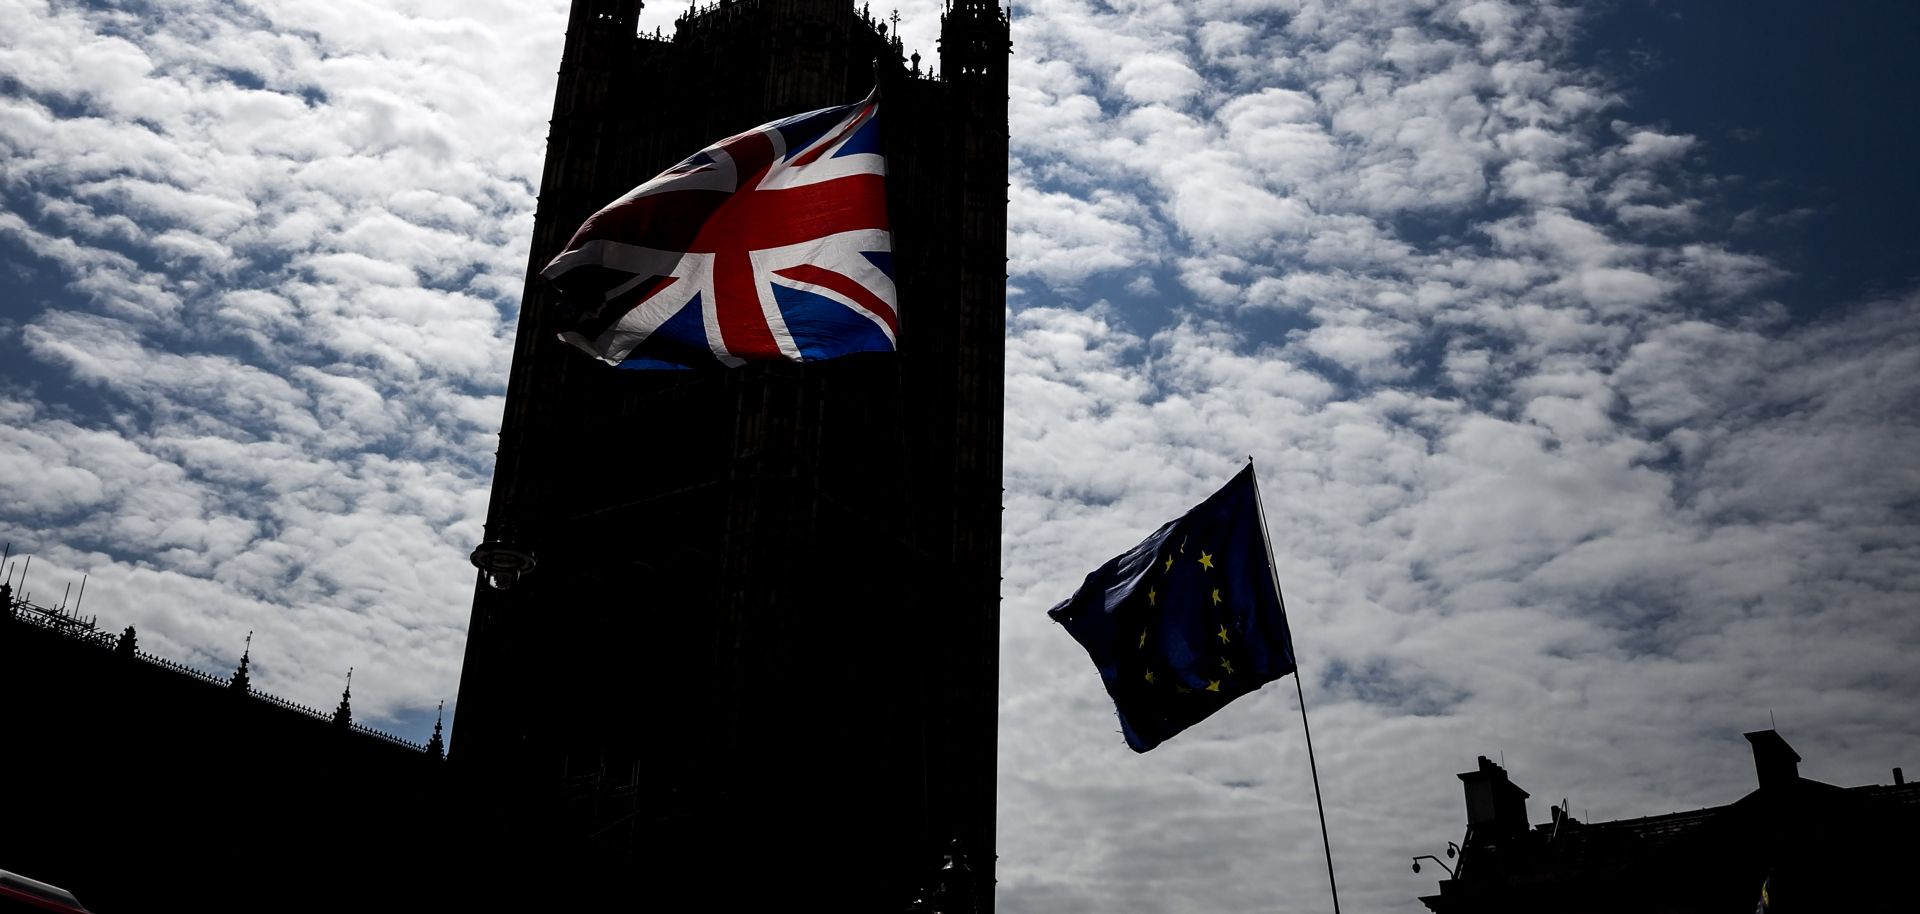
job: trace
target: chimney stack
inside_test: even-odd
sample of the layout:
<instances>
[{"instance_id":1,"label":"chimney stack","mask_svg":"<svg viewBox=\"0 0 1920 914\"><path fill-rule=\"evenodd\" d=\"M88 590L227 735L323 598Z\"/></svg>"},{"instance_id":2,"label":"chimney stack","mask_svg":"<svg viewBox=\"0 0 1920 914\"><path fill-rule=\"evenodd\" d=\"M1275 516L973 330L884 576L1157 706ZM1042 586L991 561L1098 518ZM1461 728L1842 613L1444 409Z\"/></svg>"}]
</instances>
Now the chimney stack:
<instances>
[{"instance_id":1,"label":"chimney stack","mask_svg":"<svg viewBox=\"0 0 1920 914\"><path fill-rule=\"evenodd\" d=\"M1512 783L1503 767L1481 755L1476 770L1457 775L1463 782L1469 827L1502 836L1523 833L1528 827L1526 807L1527 792Z\"/></svg>"},{"instance_id":2,"label":"chimney stack","mask_svg":"<svg viewBox=\"0 0 1920 914\"><path fill-rule=\"evenodd\" d=\"M1801 758L1775 730L1769 729L1743 734L1751 743L1759 786L1763 789L1789 784L1799 779L1797 766Z\"/></svg>"}]
</instances>

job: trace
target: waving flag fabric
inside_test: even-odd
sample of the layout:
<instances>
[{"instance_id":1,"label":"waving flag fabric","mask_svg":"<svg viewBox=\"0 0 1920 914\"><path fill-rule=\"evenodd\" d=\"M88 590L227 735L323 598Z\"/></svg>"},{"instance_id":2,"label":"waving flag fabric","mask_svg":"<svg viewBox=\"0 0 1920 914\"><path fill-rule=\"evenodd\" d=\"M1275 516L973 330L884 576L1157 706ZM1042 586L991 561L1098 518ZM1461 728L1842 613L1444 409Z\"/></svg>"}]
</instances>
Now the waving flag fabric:
<instances>
[{"instance_id":1,"label":"waving flag fabric","mask_svg":"<svg viewBox=\"0 0 1920 914\"><path fill-rule=\"evenodd\" d=\"M813 361L854 352L894 350L899 329L876 97L858 103L806 113L764 125L715 143L641 185L586 220L563 251L541 272L583 310L578 324L561 338L609 363L628 368L686 368L764 360Z\"/></svg>"},{"instance_id":2,"label":"waving flag fabric","mask_svg":"<svg viewBox=\"0 0 1920 914\"><path fill-rule=\"evenodd\" d=\"M1077 593L1049 611L1089 653L1115 703L1126 741L1137 752L1145 752L1264 684L1295 671L1295 658L1285 613L1275 580L1251 464L1228 484L1180 518L1166 524L1140 544L1090 573Z\"/></svg>"}]
</instances>

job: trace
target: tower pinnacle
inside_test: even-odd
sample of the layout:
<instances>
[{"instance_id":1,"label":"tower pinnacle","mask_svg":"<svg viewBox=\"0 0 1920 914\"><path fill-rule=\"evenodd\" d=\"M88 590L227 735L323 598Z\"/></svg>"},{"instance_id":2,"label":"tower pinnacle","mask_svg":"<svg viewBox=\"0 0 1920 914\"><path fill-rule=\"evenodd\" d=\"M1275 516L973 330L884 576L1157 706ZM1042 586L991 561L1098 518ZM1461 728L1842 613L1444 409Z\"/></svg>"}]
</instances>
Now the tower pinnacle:
<instances>
[{"instance_id":1,"label":"tower pinnacle","mask_svg":"<svg viewBox=\"0 0 1920 914\"><path fill-rule=\"evenodd\" d=\"M249 673L250 651L250 645L253 632L249 631L246 640L246 644L240 664L231 678L229 686L232 691L244 695L250 691L250 677Z\"/></svg>"},{"instance_id":2,"label":"tower pinnacle","mask_svg":"<svg viewBox=\"0 0 1920 914\"><path fill-rule=\"evenodd\" d=\"M444 743L442 731L444 712L444 701L440 701L432 735L427 744L427 750L430 755L437 759L444 757Z\"/></svg>"},{"instance_id":3,"label":"tower pinnacle","mask_svg":"<svg viewBox=\"0 0 1920 914\"><path fill-rule=\"evenodd\" d=\"M352 714L350 704L352 667L350 667L347 674L346 687L343 691L342 698L333 715L332 722L337 729L344 730L349 729L352 725Z\"/></svg>"},{"instance_id":4,"label":"tower pinnacle","mask_svg":"<svg viewBox=\"0 0 1920 914\"><path fill-rule=\"evenodd\" d=\"M1011 48L1008 13L999 6L997 0L949 0L946 11L942 14L939 46L941 71L950 80L999 75L1003 80L1007 70L1007 61Z\"/></svg>"}]
</instances>

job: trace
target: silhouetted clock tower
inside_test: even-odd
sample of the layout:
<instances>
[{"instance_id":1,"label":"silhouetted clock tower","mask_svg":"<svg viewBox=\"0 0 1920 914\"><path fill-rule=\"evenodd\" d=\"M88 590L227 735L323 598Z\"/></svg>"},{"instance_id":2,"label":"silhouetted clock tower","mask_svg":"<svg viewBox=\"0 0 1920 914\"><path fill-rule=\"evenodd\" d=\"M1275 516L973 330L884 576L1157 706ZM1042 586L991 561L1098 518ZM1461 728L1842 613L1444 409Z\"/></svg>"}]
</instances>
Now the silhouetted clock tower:
<instances>
[{"instance_id":1,"label":"silhouetted clock tower","mask_svg":"<svg viewBox=\"0 0 1920 914\"><path fill-rule=\"evenodd\" d=\"M574 0L561 66L482 555L502 570L477 590L449 760L479 800L466 811L483 874L520 866L519 890L633 902L692 892L708 910L786 909L814 901L840 911L900 911L934 883L954 841L982 912L992 906L1004 335L1008 18L995 2L952 0L943 17L938 70L924 69L886 25L846 0L726 0L689 10L670 35L635 35L640 0ZM697 373L614 370L558 342L564 309L537 273L592 211L710 142L779 117L861 99L879 78L901 329L900 353Z\"/></svg>"}]
</instances>

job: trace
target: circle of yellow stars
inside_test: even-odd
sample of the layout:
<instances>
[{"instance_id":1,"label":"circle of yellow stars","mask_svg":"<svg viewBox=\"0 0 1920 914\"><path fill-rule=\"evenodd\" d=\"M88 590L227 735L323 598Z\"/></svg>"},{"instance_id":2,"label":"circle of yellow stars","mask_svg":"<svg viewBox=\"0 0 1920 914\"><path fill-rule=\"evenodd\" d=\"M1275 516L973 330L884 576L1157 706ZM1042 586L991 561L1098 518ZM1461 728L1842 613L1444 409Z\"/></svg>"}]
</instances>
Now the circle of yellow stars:
<instances>
[{"instance_id":1,"label":"circle of yellow stars","mask_svg":"<svg viewBox=\"0 0 1920 914\"><path fill-rule=\"evenodd\" d=\"M1235 670L1230 659L1223 656L1217 665L1223 672L1221 679L1209 679L1203 690L1218 693L1225 678L1234 674ZM1196 562L1209 572L1215 571L1215 558L1203 548ZM1216 634L1223 647L1232 643L1232 636L1225 625L1221 623ZM1168 552L1161 563L1162 575L1170 572L1176 560L1175 552ZM1150 585L1147 592L1148 606L1157 608L1159 595L1156 588ZM1210 587L1211 604L1217 606L1224 602L1219 587ZM1149 667L1144 673L1144 680L1150 684L1159 684L1160 676ZM1149 629L1143 628L1139 637L1138 648L1143 650L1147 644ZM1175 692L1185 694L1195 690L1183 685L1175 685ZM1185 542L1175 551L1185 555Z\"/></svg>"}]
</instances>

